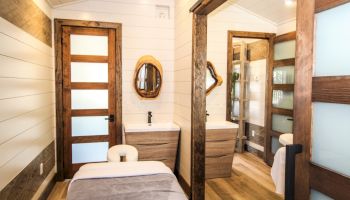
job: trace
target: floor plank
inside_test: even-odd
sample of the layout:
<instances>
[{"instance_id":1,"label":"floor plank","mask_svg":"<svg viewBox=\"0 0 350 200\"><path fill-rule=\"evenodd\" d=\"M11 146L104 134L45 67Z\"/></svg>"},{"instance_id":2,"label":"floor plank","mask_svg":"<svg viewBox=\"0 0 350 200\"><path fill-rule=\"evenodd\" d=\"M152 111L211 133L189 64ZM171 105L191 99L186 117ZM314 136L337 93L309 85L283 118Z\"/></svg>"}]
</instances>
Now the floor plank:
<instances>
[{"instance_id":1,"label":"floor plank","mask_svg":"<svg viewBox=\"0 0 350 200\"><path fill-rule=\"evenodd\" d=\"M207 180L205 185L206 189L205 194L205 200L279 200L283 200L282 196L274 193L275 188L270 175L270 167L264 163L264 161L252 154L247 152L245 153L234 153L233 169L229 178L220 178ZM69 181L57 182L50 195L48 200L65 200L66 198Z\"/></svg>"}]
</instances>

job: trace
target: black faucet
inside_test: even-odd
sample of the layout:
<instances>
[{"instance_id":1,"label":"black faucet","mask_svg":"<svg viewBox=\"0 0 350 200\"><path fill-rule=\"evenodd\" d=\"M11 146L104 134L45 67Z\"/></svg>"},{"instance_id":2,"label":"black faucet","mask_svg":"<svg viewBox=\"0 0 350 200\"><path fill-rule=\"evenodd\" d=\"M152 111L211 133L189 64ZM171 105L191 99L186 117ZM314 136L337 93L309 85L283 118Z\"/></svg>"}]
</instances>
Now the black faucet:
<instances>
[{"instance_id":1,"label":"black faucet","mask_svg":"<svg viewBox=\"0 0 350 200\"><path fill-rule=\"evenodd\" d=\"M151 124L152 122L152 112L150 111L148 111L148 123Z\"/></svg>"}]
</instances>

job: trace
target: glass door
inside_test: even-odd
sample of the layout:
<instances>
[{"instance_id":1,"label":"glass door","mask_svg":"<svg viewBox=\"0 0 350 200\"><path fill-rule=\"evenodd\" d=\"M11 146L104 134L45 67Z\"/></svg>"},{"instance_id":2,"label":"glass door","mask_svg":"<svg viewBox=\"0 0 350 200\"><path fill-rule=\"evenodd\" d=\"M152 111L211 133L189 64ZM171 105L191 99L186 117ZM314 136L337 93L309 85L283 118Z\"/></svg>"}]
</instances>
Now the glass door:
<instances>
[{"instance_id":1,"label":"glass door","mask_svg":"<svg viewBox=\"0 0 350 200\"><path fill-rule=\"evenodd\" d=\"M280 147L279 136L285 133L293 133L293 113L294 79L295 51L295 32L289 33L277 36L274 41L274 48L273 65L272 70L269 70L269 84L267 94L266 124L266 136L265 140L267 149L266 150L266 160L269 165L272 165L275 154Z\"/></svg>"},{"instance_id":2,"label":"glass door","mask_svg":"<svg viewBox=\"0 0 350 200\"><path fill-rule=\"evenodd\" d=\"M115 44L115 30L111 29L75 27L64 26L62 35L63 43L63 88L64 142L64 170L65 178L70 178L79 168L83 164L93 162L102 162L107 160L107 151L109 147L116 144L116 97L116 91L115 87L116 83Z\"/></svg>"},{"instance_id":3,"label":"glass door","mask_svg":"<svg viewBox=\"0 0 350 200\"><path fill-rule=\"evenodd\" d=\"M350 199L350 118L350 61L349 57L350 45L350 28L349 24L350 14L350 1L319 1L311 0L309 1L298 1L297 44L295 95L295 110L294 143L302 145L302 153L296 155L295 188L295 199L311 199L315 200L332 199Z\"/></svg>"}]
</instances>

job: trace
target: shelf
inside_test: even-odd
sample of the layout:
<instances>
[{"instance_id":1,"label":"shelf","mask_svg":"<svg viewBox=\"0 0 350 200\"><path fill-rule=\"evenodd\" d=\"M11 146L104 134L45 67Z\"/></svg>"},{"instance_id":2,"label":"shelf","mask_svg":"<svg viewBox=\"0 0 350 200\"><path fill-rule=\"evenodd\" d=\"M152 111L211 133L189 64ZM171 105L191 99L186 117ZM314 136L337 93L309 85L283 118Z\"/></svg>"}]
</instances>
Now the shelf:
<instances>
[{"instance_id":1,"label":"shelf","mask_svg":"<svg viewBox=\"0 0 350 200\"><path fill-rule=\"evenodd\" d=\"M233 60L232 63L234 65L241 64L243 61L239 60ZM246 65L250 63L248 61L244 61L245 64L246 64Z\"/></svg>"}]
</instances>

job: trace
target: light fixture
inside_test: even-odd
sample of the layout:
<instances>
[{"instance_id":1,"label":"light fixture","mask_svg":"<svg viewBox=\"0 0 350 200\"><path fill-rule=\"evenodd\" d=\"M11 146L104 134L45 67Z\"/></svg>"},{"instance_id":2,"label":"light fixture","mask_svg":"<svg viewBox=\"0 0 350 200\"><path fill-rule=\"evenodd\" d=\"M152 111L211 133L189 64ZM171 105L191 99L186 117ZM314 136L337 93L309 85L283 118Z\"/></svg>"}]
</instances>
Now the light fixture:
<instances>
[{"instance_id":1,"label":"light fixture","mask_svg":"<svg viewBox=\"0 0 350 200\"><path fill-rule=\"evenodd\" d=\"M296 5L296 0L283 0L285 1L285 5L289 7Z\"/></svg>"}]
</instances>

